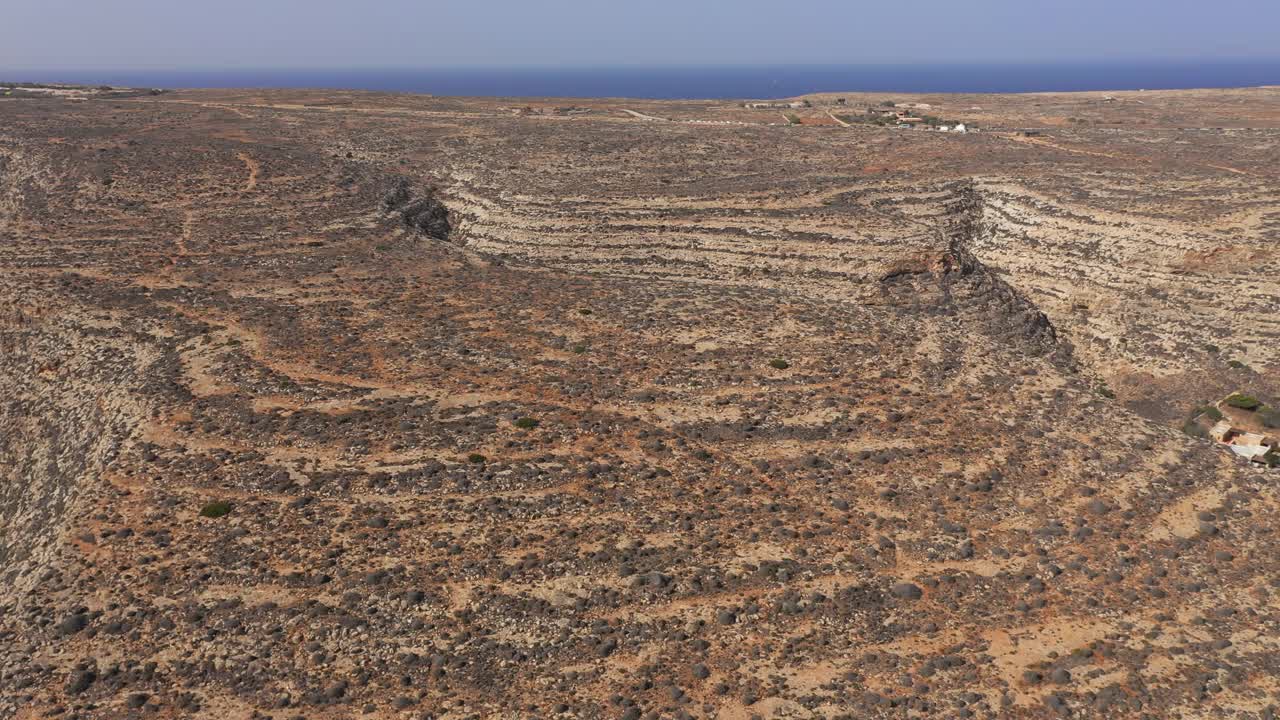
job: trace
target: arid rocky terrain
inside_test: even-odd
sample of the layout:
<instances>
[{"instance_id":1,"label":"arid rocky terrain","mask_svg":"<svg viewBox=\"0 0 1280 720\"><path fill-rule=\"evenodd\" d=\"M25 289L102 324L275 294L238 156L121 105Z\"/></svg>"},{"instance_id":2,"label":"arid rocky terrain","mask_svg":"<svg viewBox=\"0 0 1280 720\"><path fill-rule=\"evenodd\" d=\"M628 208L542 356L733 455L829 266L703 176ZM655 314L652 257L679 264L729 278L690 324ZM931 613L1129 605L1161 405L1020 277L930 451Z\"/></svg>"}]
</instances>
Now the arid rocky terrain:
<instances>
[{"instance_id":1,"label":"arid rocky terrain","mask_svg":"<svg viewBox=\"0 0 1280 720\"><path fill-rule=\"evenodd\" d=\"M1185 430L1196 409L1236 391L1280 403L1280 88L1245 90L990 96L815 96L792 117L728 102L461 99L332 91L192 91L72 100L55 95L0 98L0 718L1257 718L1274 718L1280 704L1280 474ZM826 122L883 102L919 103L980 130L966 135Z\"/></svg>"}]
</instances>

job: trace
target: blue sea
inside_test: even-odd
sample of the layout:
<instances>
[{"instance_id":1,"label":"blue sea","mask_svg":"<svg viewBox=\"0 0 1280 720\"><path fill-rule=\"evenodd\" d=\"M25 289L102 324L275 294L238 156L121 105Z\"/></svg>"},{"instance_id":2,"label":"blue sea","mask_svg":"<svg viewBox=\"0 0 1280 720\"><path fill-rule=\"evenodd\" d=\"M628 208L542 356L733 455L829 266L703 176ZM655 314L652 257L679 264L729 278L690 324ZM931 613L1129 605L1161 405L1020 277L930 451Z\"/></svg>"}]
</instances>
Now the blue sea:
<instances>
[{"instance_id":1,"label":"blue sea","mask_svg":"<svg viewBox=\"0 0 1280 720\"><path fill-rule=\"evenodd\" d=\"M109 70L11 71L0 68L0 80L97 84L166 88L321 88L370 90L459 96L538 97L622 97L655 99L714 98L777 98L816 92L1012 92L1209 88L1280 85L1280 59L1253 61L1020 64L818 65L707 67L521 68L233 70Z\"/></svg>"}]
</instances>

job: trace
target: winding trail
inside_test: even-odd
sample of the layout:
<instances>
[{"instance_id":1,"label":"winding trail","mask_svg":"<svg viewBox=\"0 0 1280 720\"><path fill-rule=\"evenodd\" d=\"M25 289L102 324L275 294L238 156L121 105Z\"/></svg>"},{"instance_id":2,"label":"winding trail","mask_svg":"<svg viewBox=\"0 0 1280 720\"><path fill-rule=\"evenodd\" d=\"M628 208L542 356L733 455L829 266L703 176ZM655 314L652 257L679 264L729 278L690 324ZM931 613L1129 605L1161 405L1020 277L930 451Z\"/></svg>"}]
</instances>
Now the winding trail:
<instances>
[{"instance_id":1,"label":"winding trail","mask_svg":"<svg viewBox=\"0 0 1280 720\"><path fill-rule=\"evenodd\" d=\"M622 112L626 113L636 118L649 121L662 122L673 122L669 118L665 118L644 114L630 109L622 108Z\"/></svg>"},{"instance_id":2,"label":"winding trail","mask_svg":"<svg viewBox=\"0 0 1280 720\"><path fill-rule=\"evenodd\" d=\"M182 228L180 233L175 240L176 249L176 253L169 258L171 265L177 265L180 259L190 254L189 243L192 237L195 220L195 212L190 209L185 209L183 217Z\"/></svg>"},{"instance_id":3,"label":"winding trail","mask_svg":"<svg viewBox=\"0 0 1280 720\"><path fill-rule=\"evenodd\" d=\"M1150 159L1124 154L1088 150L1066 146L1043 139L1010 135L1003 135L1014 142L1041 146L1064 152L1081 155L1134 161L1136 163L1151 163ZM1257 174L1246 170L1208 163L1192 163L1200 167L1247 176L1257 177Z\"/></svg>"},{"instance_id":4,"label":"winding trail","mask_svg":"<svg viewBox=\"0 0 1280 720\"><path fill-rule=\"evenodd\" d=\"M260 163L247 153L241 151L237 156L246 166L249 173L243 189L244 192L249 192L254 190L257 186L258 178L260 171Z\"/></svg>"}]
</instances>

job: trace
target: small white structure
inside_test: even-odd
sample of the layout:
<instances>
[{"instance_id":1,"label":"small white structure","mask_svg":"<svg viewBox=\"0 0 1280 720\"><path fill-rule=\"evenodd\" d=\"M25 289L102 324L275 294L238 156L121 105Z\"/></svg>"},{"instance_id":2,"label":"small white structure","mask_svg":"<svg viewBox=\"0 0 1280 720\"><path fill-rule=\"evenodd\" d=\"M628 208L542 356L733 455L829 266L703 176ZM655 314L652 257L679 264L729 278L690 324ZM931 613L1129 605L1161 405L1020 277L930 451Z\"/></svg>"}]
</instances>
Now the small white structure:
<instances>
[{"instance_id":1,"label":"small white structure","mask_svg":"<svg viewBox=\"0 0 1280 720\"><path fill-rule=\"evenodd\" d=\"M1227 446L1230 450L1239 456L1248 460L1262 462L1262 458L1270 451L1270 447L1263 445L1251 445L1234 444Z\"/></svg>"},{"instance_id":2,"label":"small white structure","mask_svg":"<svg viewBox=\"0 0 1280 720\"><path fill-rule=\"evenodd\" d=\"M1227 420L1223 419L1218 421L1209 431L1210 437L1216 441L1222 443L1229 443L1233 434L1231 423Z\"/></svg>"},{"instance_id":3,"label":"small white structure","mask_svg":"<svg viewBox=\"0 0 1280 720\"><path fill-rule=\"evenodd\" d=\"M1267 439L1263 434L1248 432L1242 432L1235 438L1234 443L1238 445L1249 446L1264 446L1269 444Z\"/></svg>"},{"instance_id":4,"label":"small white structure","mask_svg":"<svg viewBox=\"0 0 1280 720\"><path fill-rule=\"evenodd\" d=\"M953 128L953 132L960 133L966 133L967 131L965 124L959 123Z\"/></svg>"},{"instance_id":5,"label":"small white structure","mask_svg":"<svg viewBox=\"0 0 1280 720\"><path fill-rule=\"evenodd\" d=\"M1268 455L1277 444L1276 440L1260 433L1239 430L1231 426L1230 421L1224 418L1209 429L1209 436L1217 442L1224 445L1237 456L1253 462L1266 463Z\"/></svg>"}]
</instances>

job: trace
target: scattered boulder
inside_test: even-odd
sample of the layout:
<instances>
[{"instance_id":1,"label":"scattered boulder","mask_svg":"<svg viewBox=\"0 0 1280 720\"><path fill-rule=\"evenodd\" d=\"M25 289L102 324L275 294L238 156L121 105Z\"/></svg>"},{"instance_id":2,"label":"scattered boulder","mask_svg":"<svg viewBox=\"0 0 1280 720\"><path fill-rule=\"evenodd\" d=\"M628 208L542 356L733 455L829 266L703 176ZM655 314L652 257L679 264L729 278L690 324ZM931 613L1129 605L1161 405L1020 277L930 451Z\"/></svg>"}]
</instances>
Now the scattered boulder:
<instances>
[{"instance_id":1,"label":"scattered boulder","mask_svg":"<svg viewBox=\"0 0 1280 720\"><path fill-rule=\"evenodd\" d=\"M891 592L894 596L900 599L915 601L921 599L923 595L923 591L920 587L912 583L899 583L892 587Z\"/></svg>"}]
</instances>

